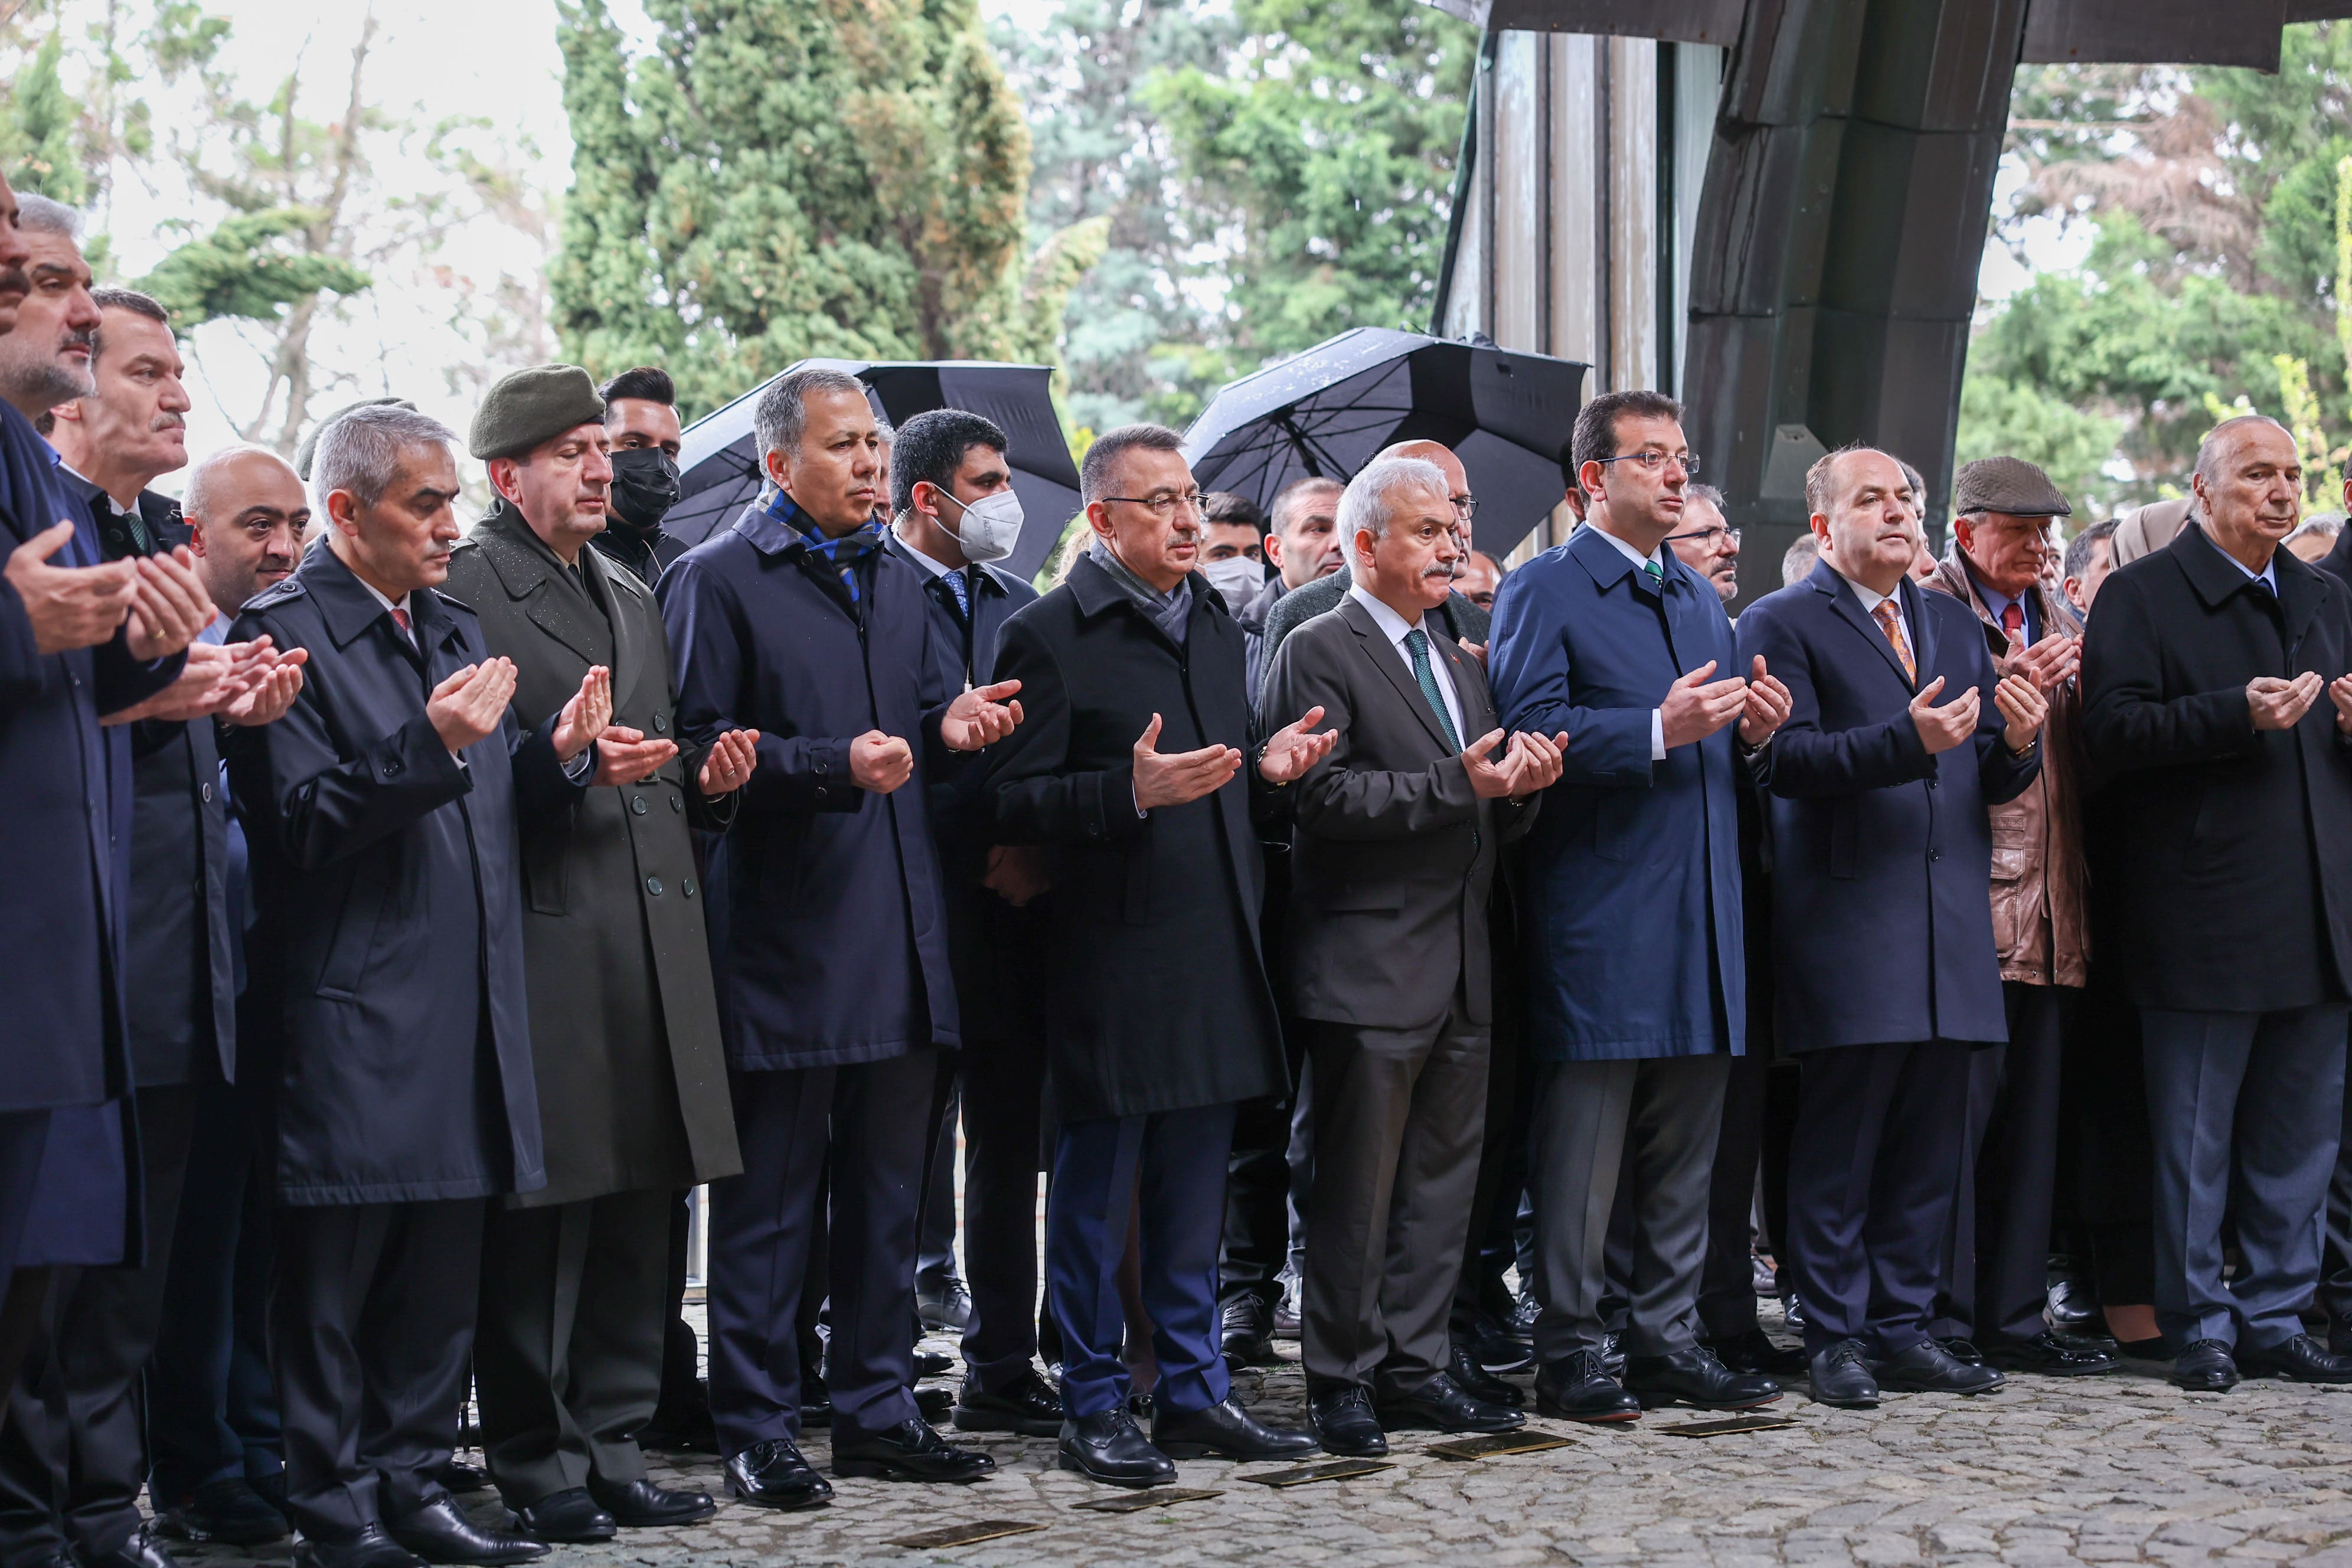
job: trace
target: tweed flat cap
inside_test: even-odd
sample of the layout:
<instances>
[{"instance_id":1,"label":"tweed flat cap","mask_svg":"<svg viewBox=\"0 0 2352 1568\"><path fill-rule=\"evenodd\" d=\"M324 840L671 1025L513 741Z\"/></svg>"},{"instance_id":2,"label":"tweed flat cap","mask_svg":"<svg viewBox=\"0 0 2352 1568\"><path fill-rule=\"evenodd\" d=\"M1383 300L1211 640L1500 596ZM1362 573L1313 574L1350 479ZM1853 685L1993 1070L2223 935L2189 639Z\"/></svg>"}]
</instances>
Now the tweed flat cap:
<instances>
[{"instance_id":1,"label":"tweed flat cap","mask_svg":"<svg viewBox=\"0 0 2352 1568\"><path fill-rule=\"evenodd\" d=\"M391 405L415 411L417 407L412 401L397 396L387 395L364 399L340 408L315 423L298 446L293 463L299 478L306 484L310 480L317 446L322 433L344 415L359 408Z\"/></svg>"},{"instance_id":2,"label":"tweed flat cap","mask_svg":"<svg viewBox=\"0 0 2352 1568\"><path fill-rule=\"evenodd\" d=\"M1953 511L1957 517L1979 511L2026 517L2072 516L2072 508L2042 468L2019 458L2004 456L1976 460L1964 466L1956 476Z\"/></svg>"},{"instance_id":3,"label":"tweed flat cap","mask_svg":"<svg viewBox=\"0 0 2352 1568\"><path fill-rule=\"evenodd\" d=\"M574 364L546 364L511 372L491 385L474 416L468 437L468 451L478 460L516 457L575 426L603 420L606 406L588 372Z\"/></svg>"}]
</instances>

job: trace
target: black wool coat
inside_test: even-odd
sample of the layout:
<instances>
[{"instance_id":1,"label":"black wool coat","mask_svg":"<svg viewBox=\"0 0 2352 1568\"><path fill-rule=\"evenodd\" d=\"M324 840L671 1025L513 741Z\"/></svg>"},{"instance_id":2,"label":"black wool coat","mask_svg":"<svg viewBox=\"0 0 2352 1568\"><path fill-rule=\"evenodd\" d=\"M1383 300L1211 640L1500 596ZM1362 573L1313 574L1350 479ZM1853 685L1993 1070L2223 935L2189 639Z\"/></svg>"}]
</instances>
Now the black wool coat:
<instances>
[{"instance_id":1,"label":"black wool coat","mask_svg":"<svg viewBox=\"0 0 2352 1568\"><path fill-rule=\"evenodd\" d=\"M517 720L562 710L593 664L612 671L614 724L682 742L679 756L635 785L595 787L522 825L523 941L548 1186L516 1202L530 1207L644 1189L680 1189L740 1172L690 828L722 830L733 817L734 795L706 802L695 785L708 746L678 736L667 638L651 590L594 550L582 550L578 562L593 600L512 509L499 504L454 552L446 593L475 609L488 649L517 663Z\"/></svg>"},{"instance_id":2,"label":"black wool coat","mask_svg":"<svg viewBox=\"0 0 2352 1568\"><path fill-rule=\"evenodd\" d=\"M2329 681L2352 670L2352 589L2281 549L2271 557L2279 590L2274 599L2213 543L2201 525L2189 525L2166 547L2119 570L2104 584L2088 624L2083 659L2083 738L2111 831L2130 851L2116 858L2122 942L2106 955L2123 965L2126 993L2137 1006L2178 1010L2267 1011L2344 998L2352 961L2352 750L2324 692L2293 731L2254 731L2244 689L2253 678L2315 672Z\"/></svg>"},{"instance_id":3,"label":"black wool coat","mask_svg":"<svg viewBox=\"0 0 2352 1568\"><path fill-rule=\"evenodd\" d=\"M535 1191L546 1184L526 1001L518 816L570 809L578 790L564 778L548 736L554 712L527 733L509 712L499 730L454 757L426 718L425 697L445 678L490 657L473 611L427 588L412 594L413 647L378 600L320 540L292 575L248 603L231 634L237 641L267 634L279 649L308 649L302 691L283 719L229 736L230 772L248 843L257 921L249 934L246 1042L267 1058L279 1201L307 1205L417 1202Z\"/></svg>"},{"instance_id":4,"label":"black wool coat","mask_svg":"<svg viewBox=\"0 0 2352 1568\"><path fill-rule=\"evenodd\" d=\"M1023 680L1024 724L986 752L989 795L1004 841L1047 845L1053 893L1046 1021L1051 1091L1060 1118L1074 1121L1160 1112L1286 1094L1288 1087L1276 1007L1260 948L1264 868L1252 818L1275 814L1286 803L1259 780L1254 728L1244 694L1244 637L1216 592L1193 592L1185 647L1175 645L1098 564L1082 559L1061 585L1012 617L1003 629L994 678ZM1238 777L1204 799L1138 816L1133 801L1132 747L1156 711L1164 721L1157 749L1172 753L1223 742L1250 758Z\"/></svg>"}]
</instances>

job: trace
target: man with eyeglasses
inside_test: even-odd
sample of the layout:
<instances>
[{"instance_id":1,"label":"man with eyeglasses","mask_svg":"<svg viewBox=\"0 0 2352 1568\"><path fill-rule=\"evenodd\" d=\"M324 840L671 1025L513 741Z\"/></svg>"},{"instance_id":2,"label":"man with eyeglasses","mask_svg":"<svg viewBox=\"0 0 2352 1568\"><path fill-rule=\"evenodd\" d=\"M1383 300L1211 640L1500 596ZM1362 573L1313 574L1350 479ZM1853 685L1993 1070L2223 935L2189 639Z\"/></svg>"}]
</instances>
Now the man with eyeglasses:
<instances>
[{"instance_id":1,"label":"man with eyeglasses","mask_svg":"<svg viewBox=\"0 0 2352 1568\"><path fill-rule=\"evenodd\" d=\"M1738 565L1742 531L1728 525L1724 509L1725 497L1715 486L1693 482L1685 489L1685 510L1675 531L1666 537L1678 559L1712 585L1721 601L1727 605L1738 595Z\"/></svg>"},{"instance_id":2,"label":"man with eyeglasses","mask_svg":"<svg viewBox=\"0 0 2352 1568\"><path fill-rule=\"evenodd\" d=\"M1506 727L1568 737L1566 765L1530 835L1522 886L1530 1049L1535 1061L1529 1184L1535 1197L1540 1312L1535 1331L1538 1412L1591 1423L1635 1420L1644 1408L1680 1401L1708 1408L1749 1408L1781 1397L1772 1378L1729 1371L1698 1340L1696 1305L1705 1258L1713 1165L1730 1060L1747 1049L1747 1016L1738 798L1743 773L1789 714L1790 695L1759 659L1738 666L1731 626L1711 584L1664 547L1685 525L1687 489L1694 469L1676 402L1652 391L1598 396L1578 416L1572 447L1591 523L1513 574L1498 600L1490 666ZM1602 1310L1607 1234L1622 1171L1634 1187L1623 1386L1607 1373Z\"/></svg>"}]
</instances>

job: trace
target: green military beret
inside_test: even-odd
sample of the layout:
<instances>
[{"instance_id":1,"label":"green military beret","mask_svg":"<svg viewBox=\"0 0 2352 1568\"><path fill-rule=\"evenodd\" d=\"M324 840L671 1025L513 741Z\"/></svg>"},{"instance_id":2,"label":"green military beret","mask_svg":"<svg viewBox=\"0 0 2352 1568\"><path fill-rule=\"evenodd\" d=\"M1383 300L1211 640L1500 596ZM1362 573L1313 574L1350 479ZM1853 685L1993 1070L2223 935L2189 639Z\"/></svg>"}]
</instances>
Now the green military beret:
<instances>
[{"instance_id":1,"label":"green military beret","mask_svg":"<svg viewBox=\"0 0 2352 1568\"><path fill-rule=\"evenodd\" d=\"M478 460L519 457L556 436L583 424L602 422L606 407L587 371L573 364L547 364L510 372L490 386L474 417L468 436L468 450Z\"/></svg>"},{"instance_id":2,"label":"green military beret","mask_svg":"<svg viewBox=\"0 0 2352 1568\"><path fill-rule=\"evenodd\" d=\"M1977 460L1964 466L1956 476L1953 511L1957 517L1986 511L2022 517L2072 516L2072 508L2043 469L2032 463L2012 457L2001 456Z\"/></svg>"},{"instance_id":3,"label":"green military beret","mask_svg":"<svg viewBox=\"0 0 2352 1568\"><path fill-rule=\"evenodd\" d=\"M416 406L412 401L397 396L387 395L364 399L338 409L315 424L299 444L293 463L299 478L306 484L310 480L317 445L325 429L344 415L359 408L391 405L415 411Z\"/></svg>"}]
</instances>

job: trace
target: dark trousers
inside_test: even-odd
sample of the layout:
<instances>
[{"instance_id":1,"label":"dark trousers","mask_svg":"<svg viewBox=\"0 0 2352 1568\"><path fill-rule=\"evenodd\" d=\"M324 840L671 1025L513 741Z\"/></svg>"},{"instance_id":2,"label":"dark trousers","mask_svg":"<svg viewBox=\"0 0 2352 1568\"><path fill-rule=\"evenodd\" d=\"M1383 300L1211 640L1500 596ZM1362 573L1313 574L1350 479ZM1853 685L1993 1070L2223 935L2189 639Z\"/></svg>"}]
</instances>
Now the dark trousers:
<instances>
[{"instance_id":1,"label":"dark trousers","mask_svg":"<svg viewBox=\"0 0 2352 1568\"><path fill-rule=\"evenodd\" d=\"M178 1505L204 1482L236 1477L257 1481L275 1477L284 1467L278 1404L269 1373L267 1317L273 1250L273 1207L267 1182L257 1165L257 1137L244 1099L229 1085L199 1087L197 1111L164 1293L166 1305L147 1373L152 1490L158 1508Z\"/></svg>"},{"instance_id":2,"label":"dark trousers","mask_svg":"<svg viewBox=\"0 0 2352 1568\"><path fill-rule=\"evenodd\" d=\"M1994 1339L2027 1339L2044 1331L2053 1213L2059 1156L2060 1088L2065 1040L2070 1037L2081 996L2080 989L2003 982L2009 1043L1974 1052L1970 1064L1969 1122L1949 1252L1948 1311L1950 1332Z\"/></svg>"},{"instance_id":3,"label":"dark trousers","mask_svg":"<svg viewBox=\"0 0 2352 1568\"><path fill-rule=\"evenodd\" d=\"M16 1258L31 1208L49 1121L48 1110L0 1112L0 1389L13 1385L22 1356L35 1336L48 1289L49 1270L43 1268L17 1269Z\"/></svg>"},{"instance_id":4,"label":"dark trousers","mask_svg":"<svg viewBox=\"0 0 2352 1568\"><path fill-rule=\"evenodd\" d=\"M1580 1350L1600 1351L1602 1342L1607 1240L1622 1173L1629 1171L1635 1185L1624 1345L1629 1355L1664 1355L1689 1349L1696 1338L1696 1305L1705 1258L1709 1188L1730 1056L1717 1054L1685 1058L1538 1064L1534 1093L1530 1184L1535 1196L1536 1258L1541 1310L1534 1333L1537 1359L1553 1363Z\"/></svg>"},{"instance_id":5,"label":"dark trousers","mask_svg":"<svg viewBox=\"0 0 2352 1568\"><path fill-rule=\"evenodd\" d=\"M1454 1336L1465 1342L1477 1331L1482 1315L1507 1315L1514 1305L1505 1276L1517 1259L1516 1228L1528 1181L1528 1158L1533 1069L1523 1019L1523 993L1516 951L1507 954L1498 938L1494 954L1494 993L1486 1104L1475 1186L1452 1316ZM1508 900L1497 899L1496 920L1507 918L1498 911Z\"/></svg>"},{"instance_id":6,"label":"dark trousers","mask_svg":"<svg viewBox=\"0 0 2352 1568\"><path fill-rule=\"evenodd\" d=\"M991 1040L965 1047L959 1065L965 1150L964 1194L965 1274L973 1309L961 1345L971 1375L982 1391L1000 1392L1031 1368L1037 1349L1038 1256L1036 1231L1044 1067L1043 1036L1033 1033L1020 1039Z\"/></svg>"},{"instance_id":7,"label":"dark trousers","mask_svg":"<svg viewBox=\"0 0 2352 1568\"><path fill-rule=\"evenodd\" d=\"M142 1089L137 1095L147 1249L143 1263L135 1267L57 1268L41 1324L8 1396L8 1414L0 1441L0 1561L10 1565L45 1562L69 1544L89 1557L123 1546L141 1522L137 1500L148 1471L140 1378L163 1314L171 1244L197 1107L193 1085Z\"/></svg>"},{"instance_id":8,"label":"dark trousers","mask_svg":"<svg viewBox=\"0 0 2352 1568\"><path fill-rule=\"evenodd\" d=\"M736 1071L730 1074L744 1172L712 1184L709 1278L709 1357L712 1411L721 1448L730 1457L764 1439L798 1439L803 1365L798 1333L813 1240L830 1162L830 1222L826 1250L831 1331L825 1371L835 1435L874 1433L919 1417L911 1393L916 1230L938 1067L936 1051L927 1048L876 1062L771 1071Z\"/></svg>"},{"instance_id":9,"label":"dark trousers","mask_svg":"<svg viewBox=\"0 0 2352 1568\"><path fill-rule=\"evenodd\" d=\"M437 1478L455 1447L475 1329L485 1200L279 1207L278 1268L270 1310L270 1346L283 1418L289 1511L305 1537L330 1542L347 1539L368 1524L409 1513L445 1492Z\"/></svg>"},{"instance_id":10,"label":"dark trousers","mask_svg":"<svg viewBox=\"0 0 2352 1568\"><path fill-rule=\"evenodd\" d=\"M2317 1300L2331 1320L2331 1336L2336 1349L2342 1349L2352 1333L2352 1093L2347 1091L2336 1160L2331 1175L2326 1208L2321 1274Z\"/></svg>"},{"instance_id":11,"label":"dark trousers","mask_svg":"<svg viewBox=\"0 0 2352 1568\"><path fill-rule=\"evenodd\" d=\"M1126 1323L1117 1284L1133 1211L1139 1210L1141 1294L1151 1322L1159 1377L1154 1398L1165 1408L1186 1412L1223 1402L1230 1388L1221 1348L1216 1297L1221 1204L1233 1134L1234 1107L1223 1104L1148 1115L1064 1122L1058 1131L1048 1205L1046 1247L1047 1287L1052 1311L1065 1337L1064 1407L1072 1415L1096 1415L1123 1406L1129 1388L1121 1352Z\"/></svg>"},{"instance_id":12,"label":"dark trousers","mask_svg":"<svg viewBox=\"0 0 2352 1568\"><path fill-rule=\"evenodd\" d=\"M684 1320L684 1296L688 1280L692 1221L691 1189L671 1194L666 1250L665 1311L662 1372L658 1410L665 1424L675 1425L688 1421L698 1407L707 1408L707 1394L700 1385L700 1347L691 1325Z\"/></svg>"},{"instance_id":13,"label":"dark trousers","mask_svg":"<svg viewBox=\"0 0 2352 1568\"><path fill-rule=\"evenodd\" d=\"M2298 1309L2313 1289L2319 1269L2321 1216L2341 1128L2347 1008L2341 1003L2259 1014L2143 1010L2141 1019L2156 1172L2156 1306L2159 1323L2175 1350L2201 1338L2267 1350L2302 1332ZM2243 1265L2232 1281L2221 1279L2221 1222L2225 1205L2231 1209Z\"/></svg>"},{"instance_id":14,"label":"dark trousers","mask_svg":"<svg viewBox=\"0 0 2352 1568\"><path fill-rule=\"evenodd\" d=\"M935 1139L929 1161L919 1237L916 1275L919 1289L939 1292L958 1278L958 1265L954 1251L957 1226L954 1189L956 1152L961 1097L953 1079L953 1061L942 1062L950 1079L937 1121Z\"/></svg>"},{"instance_id":15,"label":"dark trousers","mask_svg":"<svg viewBox=\"0 0 2352 1568\"><path fill-rule=\"evenodd\" d=\"M1305 1025L1286 1016L1283 1030L1291 1083L1297 1087L1289 1101L1264 1098L1236 1106L1226 1185L1218 1273L1220 1300L1230 1301L1255 1295L1270 1311L1282 1295L1279 1279L1291 1255L1294 1198L1309 1178L1292 1155L1299 1121L1312 1117L1310 1074L1305 1073Z\"/></svg>"},{"instance_id":16,"label":"dark trousers","mask_svg":"<svg viewBox=\"0 0 2352 1568\"><path fill-rule=\"evenodd\" d=\"M1963 1043L1934 1042L1834 1047L1804 1053L1798 1119L1790 1159L1790 1247L1800 1269L1809 1352L1845 1339L1860 1340L1873 1354L1893 1354L1925 1340L1938 1286L1966 1125L1966 1100L1971 1048Z\"/></svg>"},{"instance_id":17,"label":"dark trousers","mask_svg":"<svg viewBox=\"0 0 2352 1568\"><path fill-rule=\"evenodd\" d=\"M1460 991L1445 1016L1417 1029L1392 1029L1318 1021L1303 1023L1315 1079L1315 1164L1303 1278L1302 1355L1310 1387L1370 1386L1381 1398L1411 1396L1449 1367L1448 1323L1477 1178L1489 1041L1486 1026L1467 1023Z\"/></svg>"},{"instance_id":18,"label":"dark trousers","mask_svg":"<svg viewBox=\"0 0 2352 1568\"><path fill-rule=\"evenodd\" d=\"M1731 1340L1759 1327L1755 1290L1751 1223L1767 1123L1768 1098L1772 1064L1768 1057L1748 1054L1730 1060L1707 1199L1707 1239L1697 1304L1701 1336L1709 1340Z\"/></svg>"},{"instance_id":19,"label":"dark trousers","mask_svg":"<svg viewBox=\"0 0 2352 1568\"><path fill-rule=\"evenodd\" d=\"M485 1221L480 1314L474 1357L484 1448L491 1472L509 1507L520 1509L594 1479L618 1488L646 1477L646 1466L635 1438L659 1402L665 1326L667 1246L673 1194L655 1189L537 1208L492 1206Z\"/></svg>"}]
</instances>

